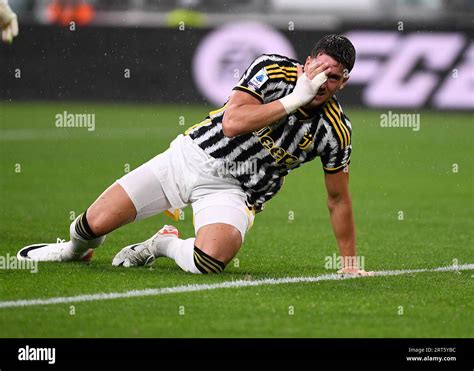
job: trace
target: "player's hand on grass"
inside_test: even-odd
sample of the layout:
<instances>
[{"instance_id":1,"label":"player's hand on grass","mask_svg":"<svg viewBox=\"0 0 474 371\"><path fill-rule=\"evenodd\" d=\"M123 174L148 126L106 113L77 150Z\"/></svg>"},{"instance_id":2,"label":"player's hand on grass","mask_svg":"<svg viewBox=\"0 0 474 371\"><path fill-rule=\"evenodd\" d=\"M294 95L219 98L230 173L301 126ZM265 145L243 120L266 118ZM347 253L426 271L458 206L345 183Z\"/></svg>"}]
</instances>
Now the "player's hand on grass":
<instances>
[{"instance_id":1,"label":"player's hand on grass","mask_svg":"<svg viewBox=\"0 0 474 371\"><path fill-rule=\"evenodd\" d=\"M2 38L3 42L8 43L12 43L14 37L18 36L18 22L16 14L12 10L8 4L0 3L0 29L2 34Z\"/></svg>"},{"instance_id":2,"label":"player's hand on grass","mask_svg":"<svg viewBox=\"0 0 474 371\"><path fill-rule=\"evenodd\" d=\"M337 271L338 274L347 275L367 276L374 276L375 274L375 272L371 271L367 271L356 268L350 267L346 267L348 268L344 268Z\"/></svg>"},{"instance_id":3,"label":"player's hand on grass","mask_svg":"<svg viewBox=\"0 0 474 371\"><path fill-rule=\"evenodd\" d=\"M328 63L314 62L309 65L308 70L303 73L303 69L301 65L297 66L298 77L296 85L292 93L280 99L280 101L288 114L295 111L298 108L307 104L313 100L322 84L327 80L327 74L330 70Z\"/></svg>"}]
</instances>

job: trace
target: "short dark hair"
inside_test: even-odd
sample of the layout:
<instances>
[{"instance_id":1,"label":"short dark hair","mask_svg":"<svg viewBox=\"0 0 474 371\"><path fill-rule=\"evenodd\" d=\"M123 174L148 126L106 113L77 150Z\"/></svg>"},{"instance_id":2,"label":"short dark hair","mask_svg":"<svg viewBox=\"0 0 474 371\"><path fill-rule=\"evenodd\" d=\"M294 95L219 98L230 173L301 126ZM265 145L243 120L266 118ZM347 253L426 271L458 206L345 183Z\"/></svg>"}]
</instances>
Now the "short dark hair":
<instances>
[{"instance_id":1,"label":"short dark hair","mask_svg":"<svg viewBox=\"0 0 474 371\"><path fill-rule=\"evenodd\" d=\"M350 40L344 36L336 34L329 34L320 39L312 50L311 55L313 57L315 57L322 53L330 56L343 65L350 72L354 65L356 56L356 52L354 47Z\"/></svg>"}]
</instances>

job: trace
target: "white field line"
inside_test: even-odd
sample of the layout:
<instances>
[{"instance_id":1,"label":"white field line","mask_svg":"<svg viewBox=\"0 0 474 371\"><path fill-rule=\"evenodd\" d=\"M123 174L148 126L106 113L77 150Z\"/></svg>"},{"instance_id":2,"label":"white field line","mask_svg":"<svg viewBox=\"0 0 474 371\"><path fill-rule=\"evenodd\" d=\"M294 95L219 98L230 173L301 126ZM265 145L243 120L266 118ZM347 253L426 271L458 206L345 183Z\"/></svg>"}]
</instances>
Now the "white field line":
<instances>
[{"instance_id":1,"label":"white field line","mask_svg":"<svg viewBox=\"0 0 474 371\"><path fill-rule=\"evenodd\" d=\"M119 299L138 297L157 296L168 294L194 292L229 288L233 288L300 283L311 283L325 281L331 281L351 279L368 279L372 277L383 276L392 276L403 275L427 272L443 272L467 270L474 270L474 264L465 264L461 265L454 265L442 267L417 269L380 271L375 272L374 276L362 276L331 274L319 275L321 276L273 278L254 280L247 280L229 281L213 284L197 284L177 286L173 287L136 290L120 292L89 294L66 297L57 297L42 299L17 300L13 301L0 301L0 308L6 308L25 307L42 305L61 304Z\"/></svg>"}]
</instances>

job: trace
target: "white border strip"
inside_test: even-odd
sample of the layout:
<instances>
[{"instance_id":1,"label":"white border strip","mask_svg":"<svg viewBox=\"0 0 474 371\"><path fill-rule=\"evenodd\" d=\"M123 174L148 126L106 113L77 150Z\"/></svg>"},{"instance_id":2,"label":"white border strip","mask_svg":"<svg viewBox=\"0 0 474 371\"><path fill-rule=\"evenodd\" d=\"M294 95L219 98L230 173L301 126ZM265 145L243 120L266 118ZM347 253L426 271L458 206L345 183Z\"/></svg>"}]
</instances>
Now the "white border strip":
<instances>
[{"instance_id":1,"label":"white border strip","mask_svg":"<svg viewBox=\"0 0 474 371\"><path fill-rule=\"evenodd\" d=\"M131 298L135 297L158 296L168 294L194 292L211 290L229 288L237 288L255 286L274 285L298 283L311 283L325 281L330 281L351 279L382 276L392 276L412 274L426 272L443 272L467 270L474 270L474 264L464 264L433 268L382 271L374 272L374 276L363 276L331 274L309 277L298 277L272 278L256 280L247 280L229 281L213 284L195 284L163 288L135 290L120 293L120 292L89 294L67 297L56 297L44 299L19 300L11 301L0 301L0 308L11 308L58 304L62 304Z\"/></svg>"}]
</instances>

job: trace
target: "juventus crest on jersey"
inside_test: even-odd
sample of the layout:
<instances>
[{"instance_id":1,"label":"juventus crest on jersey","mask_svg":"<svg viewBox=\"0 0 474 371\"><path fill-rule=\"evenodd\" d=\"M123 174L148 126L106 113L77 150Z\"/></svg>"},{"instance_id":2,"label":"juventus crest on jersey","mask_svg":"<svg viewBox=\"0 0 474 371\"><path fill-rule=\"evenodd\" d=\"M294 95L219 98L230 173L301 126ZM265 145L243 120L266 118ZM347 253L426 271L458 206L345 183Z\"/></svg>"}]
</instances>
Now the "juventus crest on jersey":
<instances>
[{"instance_id":1,"label":"juventus crest on jersey","mask_svg":"<svg viewBox=\"0 0 474 371\"><path fill-rule=\"evenodd\" d=\"M301 108L260 130L230 138L223 135L222 123L227 105L211 113L204 121L189 128L186 132L208 155L222 161L233 177L239 181L242 188L246 193L249 206L254 207L256 211L260 211L264 203L275 195L280 189L287 174L304 163L320 157L324 172L331 173L340 171L349 164L351 153L351 124L334 95L330 100L316 110L309 112ZM264 104L277 100L291 93L295 86L297 78L297 61L283 56L275 55L262 55L253 62L243 75L234 89L246 92L259 100ZM250 163L254 166L231 166L235 163Z\"/></svg>"}]
</instances>

